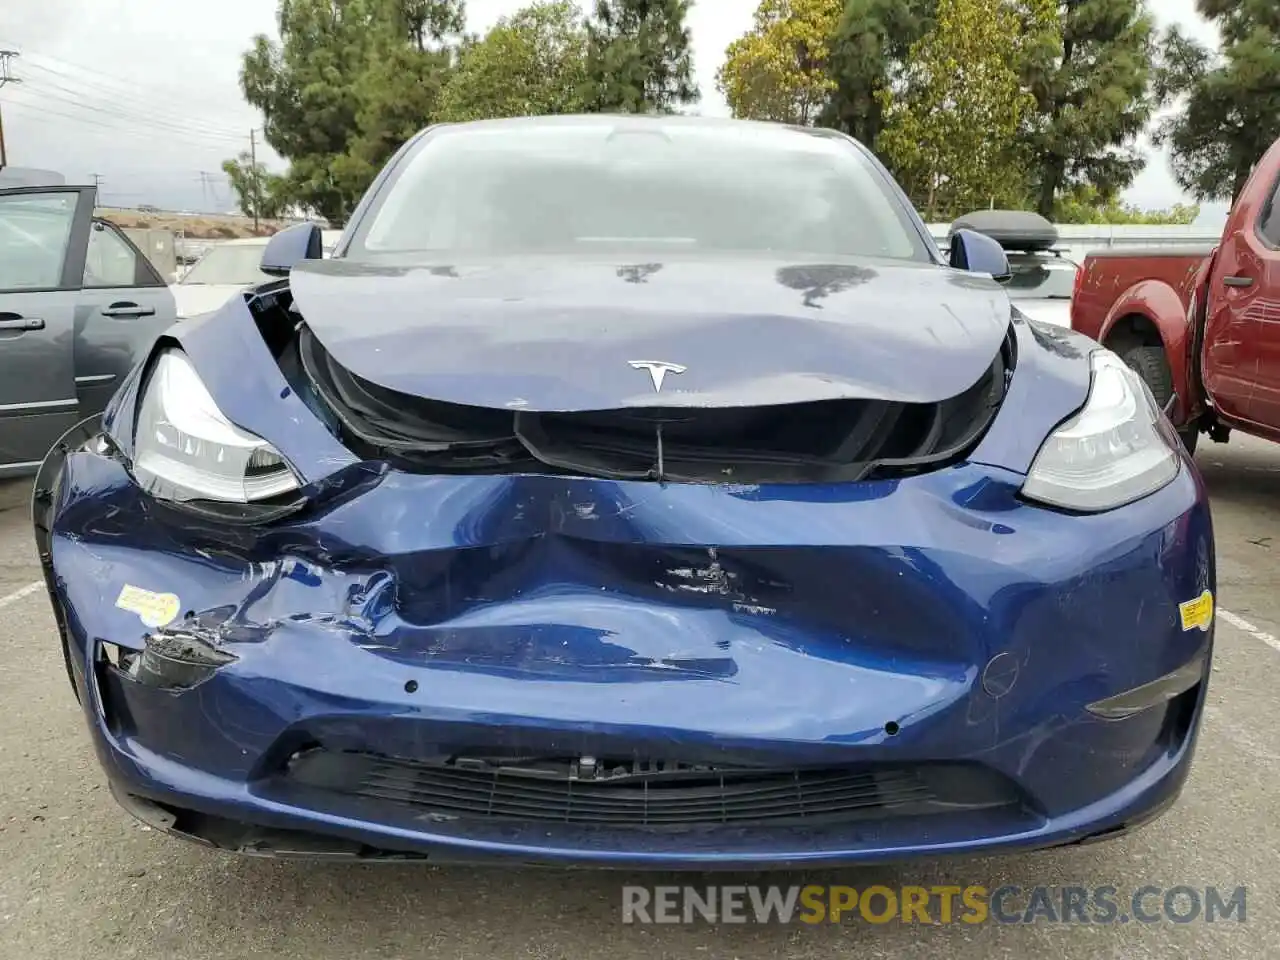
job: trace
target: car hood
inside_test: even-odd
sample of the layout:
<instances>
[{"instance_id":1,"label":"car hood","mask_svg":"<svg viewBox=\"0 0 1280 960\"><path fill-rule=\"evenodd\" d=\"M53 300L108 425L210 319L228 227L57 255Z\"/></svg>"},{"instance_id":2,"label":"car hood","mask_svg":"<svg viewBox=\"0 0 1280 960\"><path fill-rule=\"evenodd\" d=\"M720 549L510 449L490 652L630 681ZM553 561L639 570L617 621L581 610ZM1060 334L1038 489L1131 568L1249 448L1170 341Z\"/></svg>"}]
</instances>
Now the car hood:
<instances>
[{"instance_id":1,"label":"car hood","mask_svg":"<svg viewBox=\"0 0 1280 960\"><path fill-rule=\"evenodd\" d=\"M825 264L748 259L625 263L547 258L505 262L400 266L332 260L306 262L290 274L294 299L306 323L331 357L355 375L387 389L459 404L548 411L599 410L644 406L726 406L870 397L901 402L936 402L965 392L987 371L1008 331L1012 311L1004 291L990 279L933 265L865 260Z\"/></svg>"}]
</instances>

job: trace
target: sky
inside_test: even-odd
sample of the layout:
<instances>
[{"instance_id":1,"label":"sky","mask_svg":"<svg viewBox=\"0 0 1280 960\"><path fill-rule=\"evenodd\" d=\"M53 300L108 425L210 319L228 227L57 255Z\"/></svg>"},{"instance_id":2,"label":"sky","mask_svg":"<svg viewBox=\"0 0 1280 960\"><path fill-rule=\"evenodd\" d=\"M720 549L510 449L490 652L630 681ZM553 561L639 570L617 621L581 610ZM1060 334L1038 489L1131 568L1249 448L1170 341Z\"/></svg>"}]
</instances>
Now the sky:
<instances>
[{"instance_id":1,"label":"sky","mask_svg":"<svg viewBox=\"0 0 1280 960\"><path fill-rule=\"evenodd\" d=\"M74 182L99 182L103 204L132 207L143 203L171 209L231 211L235 202L220 168L223 160L250 149L250 131L261 125L261 116L243 101L237 80L241 57L257 33L275 34L274 0L1 0L5 9L0 24L0 48L19 51L11 72L22 81L0 88L0 107L10 165L58 170ZM696 74L702 93L699 113L728 116L727 106L715 87L715 74L728 43L749 29L757 0L695 0L689 17ZM1124 198L1145 207L1164 207L1187 201L1172 178L1167 156L1146 145L1151 161ZM1216 42L1215 30L1195 13L1194 0L1152 0L1151 7L1162 27L1176 23L1207 42ZM524 4L525 0L467 0L468 28L479 33ZM280 167L280 159L262 144L258 133L258 157ZM1215 204L1201 219L1217 219L1226 209Z\"/></svg>"}]
</instances>

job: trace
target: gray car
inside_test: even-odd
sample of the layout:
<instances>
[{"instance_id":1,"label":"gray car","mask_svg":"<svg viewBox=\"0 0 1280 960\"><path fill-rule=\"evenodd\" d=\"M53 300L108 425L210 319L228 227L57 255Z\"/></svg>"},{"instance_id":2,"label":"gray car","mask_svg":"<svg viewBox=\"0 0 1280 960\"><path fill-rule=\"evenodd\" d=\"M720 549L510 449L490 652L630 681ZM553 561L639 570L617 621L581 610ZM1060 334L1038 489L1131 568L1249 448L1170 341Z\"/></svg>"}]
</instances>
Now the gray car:
<instances>
[{"instance_id":1,"label":"gray car","mask_svg":"<svg viewBox=\"0 0 1280 960\"><path fill-rule=\"evenodd\" d=\"M97 191L92 186L36 185L0 190L0 477L34 473L48 450L66 430L84 418L101 412L125 375L176 317L175 300L164 280L138 248L117 227L93 216Z\"/></svg>"}]
</instances>

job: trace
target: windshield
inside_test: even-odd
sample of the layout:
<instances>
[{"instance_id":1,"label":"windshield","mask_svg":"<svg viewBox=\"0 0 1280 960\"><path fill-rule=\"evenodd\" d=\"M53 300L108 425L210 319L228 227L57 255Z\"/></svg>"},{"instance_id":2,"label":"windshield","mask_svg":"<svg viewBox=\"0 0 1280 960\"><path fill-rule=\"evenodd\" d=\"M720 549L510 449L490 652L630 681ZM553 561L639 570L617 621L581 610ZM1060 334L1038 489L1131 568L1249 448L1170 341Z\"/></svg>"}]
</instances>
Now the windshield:
<instances>
[{"instance_id":1,"label":"windshield","mask_svg":"<svg viewBox=\"0 0 1280 960\"><path fill-rule=\"evenodd\" d=\"M498 124L440 129L419 143L388 182L356 230L349 255L356 258L408 253L489 255L634 250L638 248L692 252L753 252L821 257L866 256L930 262L924 240L886 178L863 153L848 142L780 127L605 119L589 123Z\"/></svg>"},{"instance_id":2,"label":"windshield","mask_svg":"<svg viewBox=\"0 0 1280 960\"><path fill-rule=\"evenodd\" d=\"M1052 299L1071 300L1078 266L1070 261L1053 256L1043 257L1010 257L1012 277L1006 288L1009 298L1015 300L1040 299Z\"/></svg>"},{"instance_id":3,"label":"windshield","mask_svg":"<svg viewBox=\"0 0 1280 960\"><path fill-rule=\"evenodd\" d=\"M235 244L214 246L202 257L179 282L184 285L250 285L273 279L259 270L265 244Z\"/></svg>"}]
</instances>

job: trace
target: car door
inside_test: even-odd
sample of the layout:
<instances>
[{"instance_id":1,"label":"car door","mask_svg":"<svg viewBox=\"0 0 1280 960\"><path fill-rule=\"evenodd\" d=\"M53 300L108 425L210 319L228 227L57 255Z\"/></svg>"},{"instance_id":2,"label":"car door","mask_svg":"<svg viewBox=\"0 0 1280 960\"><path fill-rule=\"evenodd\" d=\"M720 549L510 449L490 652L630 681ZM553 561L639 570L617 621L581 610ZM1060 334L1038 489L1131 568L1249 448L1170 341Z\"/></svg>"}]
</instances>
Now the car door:
<instances>
[{"instance_id":1,"label":"car door","mask_svg":"<svg viewBox=\"0 0 1280 960\"><path fill-rule=\"evenodd\" d=\"M148 353L157 336L176 320L176 307L173 293L153 265L122 231L108 222L95 219L89 232L76 322L75 343L76 386L83 416L101 412L129 370Z\"/></svg>"},{"instance_id":2,"label":"car door","mask_svg":"<svg viewBox=\"0 0 1280 960\"><path fill-rule=\"evenodd\" d=\"M76 313L95 192L90 188L61 187L0 188L0 476L33 472L54 442L80 418L74 366L74 348Z\"/></svg>"},{"instance_id":3,"label":"car door","mask_svg":"<svg viewBox=\"0 0 1280 960\"><path fill-rule=\"evenodd\" d=\"M1255 242L1253 270L1243 271L1244 275L1254 281L1251 286L1239 288L1250 302L1243 316L1254 362L1253 389L1246 409L1249 419L1275 429L1280 429L1280 180L1278 180L1259 214L1253 233Z\"/></svg>"},{"instance_id":4,"label":"car door","mask_svg":"<svg viewBox=\"0 0 1280 960\"><path fill-rule=\"evenodd\" d=\"M1232 212L1205 291L1206 316L1201 357L1203 383L1216 408L1225 416L1280 429L1280 179L1275 172L1280 165L1280 144L1259 165Z\"/></svg>"}]
</instances>

